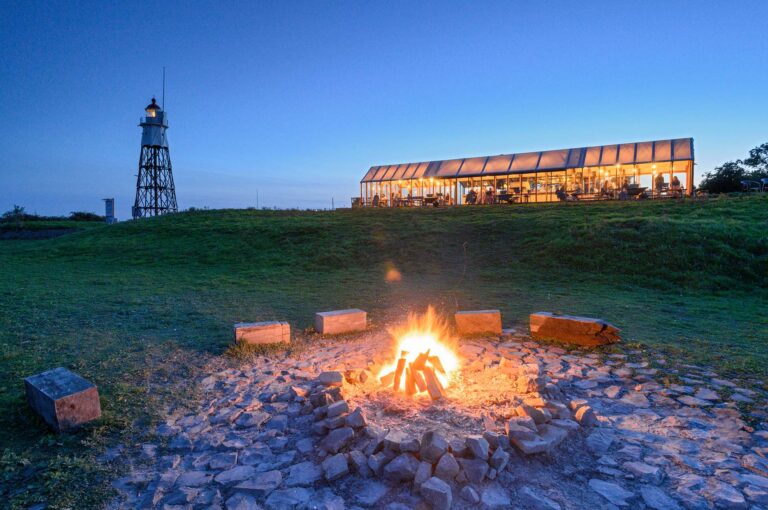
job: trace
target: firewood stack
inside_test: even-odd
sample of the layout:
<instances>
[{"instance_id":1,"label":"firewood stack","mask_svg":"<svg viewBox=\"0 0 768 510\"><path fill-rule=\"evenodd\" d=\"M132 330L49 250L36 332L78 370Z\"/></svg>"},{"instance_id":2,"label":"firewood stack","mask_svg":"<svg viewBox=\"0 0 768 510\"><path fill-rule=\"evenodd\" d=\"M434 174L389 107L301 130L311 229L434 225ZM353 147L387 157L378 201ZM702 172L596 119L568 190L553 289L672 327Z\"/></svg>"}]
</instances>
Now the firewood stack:
<instances>
[{"instance_id":1,"label":"firewood stack","mask_svg":"<svg viewBox=\"0 0 768 510\"><path fill-rule=\"evenodd\" d=\"M392 384L395 392L399 391L404 377L405 392L408 396L427 391L433 400L439 400L446 397L446 392L436 375L437 371L445 376L445 370L438 357L429 355L430 351L425 352L421 353L409 364L406 359L408 352L402 351L397 363L395 371L386 374L380 378L382 385L387 386Z\"/></svg>"}]
</instances>

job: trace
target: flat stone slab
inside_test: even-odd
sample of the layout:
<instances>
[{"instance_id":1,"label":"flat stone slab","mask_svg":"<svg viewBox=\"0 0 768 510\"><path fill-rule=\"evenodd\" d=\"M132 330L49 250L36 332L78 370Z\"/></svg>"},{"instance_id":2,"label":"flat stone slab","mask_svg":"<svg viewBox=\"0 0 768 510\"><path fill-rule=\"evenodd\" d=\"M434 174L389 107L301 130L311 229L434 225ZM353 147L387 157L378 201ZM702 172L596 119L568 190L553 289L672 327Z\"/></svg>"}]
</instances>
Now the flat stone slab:
<instances>
[{"instance_id":1,"label":"flat stone slab","mask_svg":"<svg viewBox=\"0 0 768 510\"><path fill-rule=\"evenodd\" d=\"M463 336L472 335L488 334L501 335L502 331L501 314L500 310L481 310L477 311L457 311L454 317L458 334Z\"/></svg>"},{"instance_id":2,"label":"flat stone slab","mask_svg":"<svg viewBox=\"0 0 768 510\"><path fill-rule=\"evenodd\" d=\"M535 339L551 339L584 346L596 346L620 342L619 329L603 320L593 318L554 314L549 312L538 312L530 315L530 326L531 336Z\"/></svg>"},{"instance_id":3,"label":"flat stone slab","mask_svg":"<svg viewBox=\"0 0 768 510\"><path fill-rule=\"evenodd\" d=\"M58 432L69 430L96 419L101 416L100 402L97 387L89 381L63 367L59 367L24 379L27 400L32 409L40 415L48 425Z\"/></svg>"},{"instance_id":4,"label":"flat stone slab","mask_svg":"<svg viewBox=\"0 0 768 510\"><path fill-rule=\"evenodd\" d=\"M321 312L315 313L315 329L321 334L326 335L330 335L362 331L366 329L367 325L367 312L359 309L347 309L345 310L340 310Z\"/></svg>"},{"instance_id":5,"label":"flat stone slab","mask_svg":"<svg viewBox=\"0 0 768 510\"><path fill-rule=\"evenodd\" d=\"M290 326L287 322L273 321L265 322L241 323L234 324L234 332L236 341L251 344L290 343Z\"/></svg>"}]
</instances>

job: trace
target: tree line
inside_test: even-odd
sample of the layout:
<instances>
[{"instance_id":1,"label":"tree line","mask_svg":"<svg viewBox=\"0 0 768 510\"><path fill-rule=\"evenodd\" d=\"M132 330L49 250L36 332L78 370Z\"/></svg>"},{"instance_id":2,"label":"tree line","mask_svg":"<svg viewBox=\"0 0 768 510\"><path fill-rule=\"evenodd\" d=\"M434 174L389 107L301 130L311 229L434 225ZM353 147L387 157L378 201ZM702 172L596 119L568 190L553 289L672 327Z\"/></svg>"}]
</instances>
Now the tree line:
<instances>
[{"instance_id":1,"label":"tree line","mask_svg":"<svg viewBox=\"0 0 768 510\"><path fill-rule=\"evenodd\" d=\"M761 179L768 178L768 143L764 143L749 151L749 156L743 160L729 161L717 167L711 172L705 174L698 188L711 193L724 193L740 191L744 188L741 182L750 181L759 183Z\"/></svg>"}]
</instances>

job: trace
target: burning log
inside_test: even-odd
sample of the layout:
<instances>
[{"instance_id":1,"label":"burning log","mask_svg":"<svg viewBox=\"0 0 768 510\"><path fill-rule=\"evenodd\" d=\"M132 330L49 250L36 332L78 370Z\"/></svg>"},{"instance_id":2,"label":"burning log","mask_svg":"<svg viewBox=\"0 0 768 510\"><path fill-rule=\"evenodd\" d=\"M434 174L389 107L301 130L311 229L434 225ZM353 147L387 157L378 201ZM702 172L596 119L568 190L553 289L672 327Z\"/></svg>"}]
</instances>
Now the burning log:
<instances>
[{"instance_id":1,"label":"burning log","mask_svg":"<svg viewBox=\"0 0 768 510\"><path fill-rule=\"evenodd\" d=\"M414 373L410 368L406 368L405 390L407 395L412 395L416 393L416 386L414 378Z\"/></svg>"},{"instance_id":2,"label":"burning log","mask_svg":"<svg viewBox=\"0 0 768 510\"><path fill-rule=\"evenodd\" d=\"M446 375L446 372L441 362L440 361L439 357L435 356L429 356L428 359L430 363L434 368L434 369L442 374Z\"/></svg>"},{"instance_id":3,"label":"burning log","mask_svg":"<svg viewBox=\"0 0 768 510\"><path fill-rule=\"evenodd\" d=\"M380 383L385 387L390 385L393 383L395 374L394 372L390 372L379 378L380 379Z\"/></svg>"},{"instance_id":4,"label":"burning log","mask_svg":"<svg viewBox=\"0 0 768 510\"><path fill-rule=\"evenodd\" d=\"M396 392L400 389L400 385L406 362L406 357L402 357L398 359L397 366L394 375L394 388Z\"/></svg>"},{"instance_id":5,"label":"burning log","mask_svg":"<svg viewBox=\"0 0 768 510\"><path fill-rule=\"evenodd\" d=\"M420 354L416 358L411 364L414 370L422 370L424 367L429 357L429 349L425 352Z\"/></svg>"},{"instance_id":6,"label":"burning log","mask_svg":"<svg viewBox=\"0 0 768 510\"><path fill-rule=\"evenodd\" d=\"M432 400L439 400L445 397L445 393L443 388L436 376L432 367L426 367L422 370L425 379L428 391Z\"/></svg>"},{"instance_id":7,"label":"burning log","mask_svg":"<svg viewBox=\"0 0 768 510\"><path fill-rule=\"evenodd\" d=\"M410 367L414 380L416 386L419 392L423 392L427 390L427 386L423 376L419 370L415 370L412 363Z\"/></svg>"}]
</instances>

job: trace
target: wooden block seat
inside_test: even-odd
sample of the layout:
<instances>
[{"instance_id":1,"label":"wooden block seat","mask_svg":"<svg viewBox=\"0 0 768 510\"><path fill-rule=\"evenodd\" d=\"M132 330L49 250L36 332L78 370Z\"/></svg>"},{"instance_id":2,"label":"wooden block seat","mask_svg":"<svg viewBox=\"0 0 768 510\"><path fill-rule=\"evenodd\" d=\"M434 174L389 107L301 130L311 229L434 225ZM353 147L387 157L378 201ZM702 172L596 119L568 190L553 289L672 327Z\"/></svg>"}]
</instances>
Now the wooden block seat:
<instances>
[{"instance_id":1,"label":"wooden block seat","mask_svg":"<svg viewBox=\"0 0 768 510\"><path fill-rule=\"evenodd\" d=\"M536 339L551 339L584 346L596 346L620 342L619 329L601 319L566 315L560 315L547 312L538 312L530 315L530 326L531 336Z\"/></svg>"},{"instance_id":2,"label":"wooden block seat","mask_svg":"<svg viewBox=\"0 0 768 510\"><path fill-rule=\"evenodd\" d=\"M239 323L234 325L234 332L236 341L251 344L290 343L290 326L287 322L275 321L269 321L265 322Z\"/></svg>"},{"instance_id":3,"label":"wooden block seat","mask_svg":"<svg viewBox=\"0 0 768 510\"><path fill-rule=\"evenodd\" d=\"M59 367L24 379L27 400L32 409L40 415L48 425L58 432L65 431L80 426L101 416L100 402L97 387L89 381L63 367Z\"/></svg>"},{"instance_id":4,"label":"wooden block seat","mask_svg":"<svg viewBox=\"0 0 768 510\"><path fill-rule=\"evenodd\" d=\"M477 311L460 311L455 313L455 321L458 334L464 336L486 334L500 335L502 331L501 311L497 310L479 310Z\"/></svg>"},{"instance_id":5,"label":"wooden block seat","mask_svg":"<svg viewBox=\"0 0 768 510\"><path fill-rule=\"evenodd\" d=\"M321 334L326 335L330 335L360 331L365 330L367 326L367 312L359 309L347 309L345 310L340 310L321 312L315 313L315 329Z\"/></svg>"}]
</instances>

